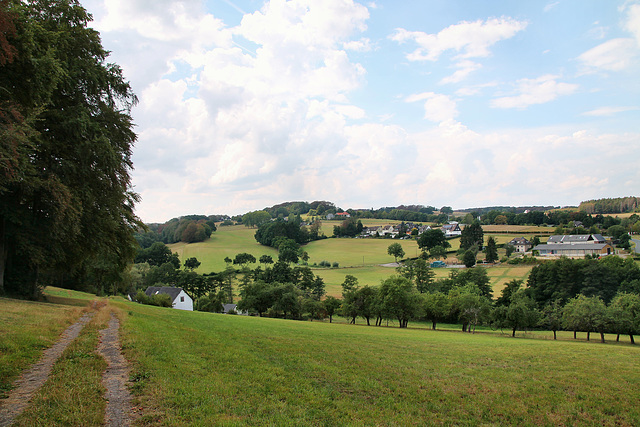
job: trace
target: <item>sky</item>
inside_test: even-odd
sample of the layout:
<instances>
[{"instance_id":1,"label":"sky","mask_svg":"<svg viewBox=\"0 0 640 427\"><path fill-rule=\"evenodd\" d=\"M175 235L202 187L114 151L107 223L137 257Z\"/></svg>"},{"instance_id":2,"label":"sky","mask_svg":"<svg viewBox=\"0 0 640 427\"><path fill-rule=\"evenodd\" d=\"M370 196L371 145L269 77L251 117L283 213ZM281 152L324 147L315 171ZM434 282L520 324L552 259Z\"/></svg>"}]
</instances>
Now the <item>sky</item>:
<instances>
[{"instance_id":1,"label":"sky","mask_svg":"<svg viewBox=\"0 0 640 427\"><path fill-rule=\"evenodd\" d=\"M288 201L328 200L343 208L370 208L414 204L460 208L491 206L574 205L591 198L640 196L640 1L613 0L491 1L435 0L414 1L296 0L80 0L95 19L90 25L101 33L103 46L112 52L109 61L119 64L140 100L132 112L138 138L134 151L133 189L143 197L135 211L144 222L162 222L187 214L241 214Z\"/></svg>"}]
</instances>

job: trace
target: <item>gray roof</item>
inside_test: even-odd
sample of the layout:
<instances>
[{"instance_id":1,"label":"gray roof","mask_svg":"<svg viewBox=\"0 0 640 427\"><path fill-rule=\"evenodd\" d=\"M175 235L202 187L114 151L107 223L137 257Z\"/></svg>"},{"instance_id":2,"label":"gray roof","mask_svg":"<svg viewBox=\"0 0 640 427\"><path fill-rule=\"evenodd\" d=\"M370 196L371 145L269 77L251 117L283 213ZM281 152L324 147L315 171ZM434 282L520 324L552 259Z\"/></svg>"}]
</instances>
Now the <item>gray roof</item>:
<instances>
[{"instance_id":1,"label":"gray roof","mask_svg":"<svg viewBox=\"0 0 640 427\"><path fill-rule=\"evenodd\" d=\"M517 237L519 238L515 238L510 241L509 244L514 245L529 245L532 243L524 237Z\"/></svg>"},{"instance_id":2,"label":"gray roof","mask_svg":"<svg viewBox=\"0 0 640 427\"><path fill-rule=\"evenodd\" d=\"M223 313L228 313L232 311L236 311L237 304L223 304Z\"/></svg>"},{"instance_id":3,"label":"gray roof","mask_svg":"<svg viewBox=\"0 0 640 427\"><path fill-rule=\"evenodd\" d=\"M175 287L157 287L151 286L146 289L145 294L149 296L156 294L165 294L169 295L172 301L174 301L183 289Z\"/></svg>"},{"instance_id":4,"label":"gray roof","mask_svg":"<svg viewBox=\"0 0 640 427\"><path fill-rule=\"evenodd\" d=\"M604 243L605 241L604 237L599 234L590 235L589 233L584 235L557 235L549 237L548 242L553 244L558 243L571 243L571 244L591 241Z\"/></svg>"},{"instance_id":5,"label":"gray roof","mask_svg":"<svg viewBox=\"0 0 640 427\"><path fill-rule=\"evenodd\" d=\"M609 245L605 243L587 243L565 244L559 243L553 244L544 244L538 245L532 250L558 250L562 251L581 250L590 250L588 249L597 250L601 250Z\"/></svg>"}]
</instances>

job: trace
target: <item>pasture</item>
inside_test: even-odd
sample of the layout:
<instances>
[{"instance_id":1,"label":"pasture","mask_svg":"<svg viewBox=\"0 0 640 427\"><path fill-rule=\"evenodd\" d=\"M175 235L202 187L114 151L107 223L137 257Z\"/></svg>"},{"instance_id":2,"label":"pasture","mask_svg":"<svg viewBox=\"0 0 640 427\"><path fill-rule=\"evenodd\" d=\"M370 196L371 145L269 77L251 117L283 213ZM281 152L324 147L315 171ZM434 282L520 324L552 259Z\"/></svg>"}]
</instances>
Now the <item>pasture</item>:
<instances>
[{"instance_id":1,"label":"pasture","mask_svg":"<svg viewBox=\"0 0 640 427\"><path fill-rule=\"evenodd\" d=\"M381 281L396 273L395 268L382 266L394 263L394 258L386 253L390 243L399 242L405 251L405 257L412 258L421 254L415 240L376 239L330 238L309 243L302 248L310 255L309 264L315 274L323 278L328 295L341 296L341 285L348 274L358 278L360 285L378 285ZM206 241L192 244L180 243L168 245L172 251L178 253L182 261L190 257L196 257L202 264L196 271L203 273L222 271L225 267L224 257L234 258L236 254L244 252L252 254L258 259L263 255L270 255L276 261L278 252L273 248L262 246L256 242L254 236L256 229L237 225L221 227ZM487 267L495 297L499 294L505 283L513 279L525 280L532 266L517 267L506 265ZM485 241L491 234L500 245L511 240L515 235L503 233L485 234ZM333 227L341 221L323 221L323 229L326 235L331 235ZM367 225L382 225L394 223L399 221L370 220L362 220ZM340 268L322 268L317 266L321 261L337 262ZM449 276L451 269L434 269L437 278ZM457 250L459 246L459 239L453 239L449 241L452 246L451 250ZM455 264L455 254L449 254L446 262ZM504 249L499 249L500 256L504 255ZM482 259L484 254L480 253L478 258Z\"/></svg>"},{"instance_id":2,"label":"pasture","mask_svg":"<svg viewBox=\"0 0 640 427\"><path fill-rule=\"evenodd\" d=\"M459 333L457 325L442 325L434 332L423 323L411 322L407 328L349 325L340 317L335 324L191 312L141 305L116 297L101 304L97 315L57 362L50 377L16 425L40 425L41 420L68 425L102 425L104 401L100 375L106 364L93 350L97 344L97 330L103 327L108 311L116 311L121 319L121 336L124 353L131 367L130 380L138 419L136 425L498 425L639 425L640 412L635 391L640 389L640 346L631 346L625 338L618 344L610 334L606 344L571 339L571 332L561 332L557 341L550 340L551 332L534 331L511 338L507 333L479 328L478 334ZM5 357L1 366L19 372L32 362L17 361L11 341L24 342L37 356L54 341L63 328L77 319L81 305L96 298L90 295L48 288L45 293L60 296L56 304L0 299L0 341ZM32 339L47 336L46 343Z\"/></svg>"},{"instance_id":3,"label":"pasture","mask_svg":"<svg viewBox=\"0 0 640 427\"><path fill-rule=\"evenodd\" d=\"M127 358L133 362L137 403L143 410L142 423L169 425L462 425L474 424L549 425L639 425L640 411L634 391L640 389L639 348L625 344L510 338L494 333L464 334L460 332L419 329L406 329L284 320L190 312L137 305L120 300L111 302L124 312L123 339Z\"/></svg>"}]
</instances>

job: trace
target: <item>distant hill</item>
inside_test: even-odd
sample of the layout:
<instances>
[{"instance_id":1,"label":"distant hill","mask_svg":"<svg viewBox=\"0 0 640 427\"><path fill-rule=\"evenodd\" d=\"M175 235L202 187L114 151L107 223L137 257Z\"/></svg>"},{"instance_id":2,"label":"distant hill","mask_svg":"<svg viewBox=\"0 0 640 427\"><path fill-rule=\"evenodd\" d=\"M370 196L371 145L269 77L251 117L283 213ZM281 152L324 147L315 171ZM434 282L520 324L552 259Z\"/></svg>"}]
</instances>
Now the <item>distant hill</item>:
<instances>
[{"instance_id":1,"label":"distant hill","mask_svg":"<svg viewBox=\"0 0 640 427\"><path fill-rule=\"evenodd\" d=\"M456 209L455 212L463 212L465 213L476 212L481 215L488 212L493 211L505 212L522 213L526 211L541 211L545 212L551 210L560 208L560 206L521 206L517 207L511 206L493 206L489 207L481 207L460 209Z\"/></svg>"},{"instance_id":2,"label":"distant hill","mask_svg":"<svg viewBox=\"0 0 640 427\"><path fill-rule=\"evenodd\" d=\"M601 214L624 213L640 212L640 198L632 196L628 197L614 198L607 198L585 201L581 202L578 208L588 214Z\"/></svg>"}]
</instances>

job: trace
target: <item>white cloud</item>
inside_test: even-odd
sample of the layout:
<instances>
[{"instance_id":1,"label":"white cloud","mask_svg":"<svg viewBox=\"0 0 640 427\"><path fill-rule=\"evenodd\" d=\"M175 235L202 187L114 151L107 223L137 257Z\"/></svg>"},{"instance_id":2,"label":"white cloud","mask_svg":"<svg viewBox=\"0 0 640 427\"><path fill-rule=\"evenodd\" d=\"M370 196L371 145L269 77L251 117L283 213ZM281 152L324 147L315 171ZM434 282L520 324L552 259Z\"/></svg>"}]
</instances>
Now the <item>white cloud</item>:
<instances>
[{"instance_id":1,"label":"white cloud","mask_svg":"<svg viewBox=\"0 0 640 427\"><path fill-rule=\"evenodd\" d=\"M633 39L627 38L617 38L605 42L581 54L578 59L583 65L583 73L592 73L600 70L609 71L620 71L628 68L634 58L638 55L636 43Z\"/></svg>"},{"instance_id":2,"label":"white cloud","mask_svg":"<svg viewBox=\"0 0 640 427\"><path fill-rule=\"evenodd\" d=\"M466 60L460 61L455 65L460 69L453 74L449 76L442 79L440 83L442 84L453 83L457 83L462 81L467 78L467 76L478 69L482 68L482 65L472 61Z\"/></svg>"},{"instance_id":3,"label":"white cloud","mask_svg":"<svg viewBox=\"0 0 640 427\"><path fill-rule=\"evenodd\" d=\"M497 98L491 101L491 106L495 108L509 108L524 109L531 105L547 103L554 100L559 96L572 94L576 92L579 86L575 84L557 82L558 76L550 75L545 75L535 79L522 79L517 82L516 94L511 96L506 96Z\"/></svg>"},{"instance_id":4,"label":"white cloud","mask_svg":"<svg viewBox=\"0 0 640 427\"><path fill-rule=\"evenodd\" d=\"M434 92L427 92L408 96L405 100L407 102L425 101L424 106L425 113L424 117L430 121L439 123L453 120L458 114L456 102L446 95L433 93Z\"/></svg>"},{"instance_id":5,"label":"white cloud","mask_svg":"<svg viewBox=\"0 0 640 427\"><path fill-rule=\"evenodd\" d=\"M398 42L414 41L419 47L406 57L411 61L436 61L444 53L448 51L460 52L456 57L463 58L486 57L490 55L489 47L500 41L508 39L526 28L527 23L507 17L491 18L485 21L479 20L471 22L465 21L450 26L435 34L430 34L418 31L408 31L399 27L390 38Z\"/></svg>"},{"instance_id":6,"label":"white cloud","mask_svg":"<svg viewBox=\"0 0 640 427\"><path fill-rule=\"evenodd\" d=\"M386 45L376 42L380 34L366 30L370 12L365 7L349 0L281 0L267 1L262 9L245 16L239 25L231 28L204 9L198 1L176 1L108 0L99 19L103 38L133 83L141 103L133 111L139 137L134 152L134 182L143 199L136 211L146 221L161 221L189 213L243 213L287 200L329 199L344 207L375 207L406 203L463 206L545 203L558 200L579 202L596 194L633 193L640 174L635 167L616 158L622 150L628 158L640 158L640 136L636 133L606 134L574 133L574 128L476 132L463 124L457 107L467 100L458 97L482 94L497 83L484 82L458 90L455 95L434 92L423 83L407 79L403 93L424 92L393 100L380 96L379 105L354 104L364 91L375 91L379 88L364 86L371 70L355 62L350 55L376 48L376 62L384 62ZM453 73L439 83L459 83L484 64L476 58L487 57L496 43L514 37L527 23L509 17L457 23L434 34L398 31L393 39L416 44L410 59L435 61L446 55ZM557 75L517 81L513 91L493 100L497 108L522 108L576 92L577 86L562 82ZM411 131L393 123L404 120L403 109L385 104L419 102L428 121L413 125ZM594 116L622 111L620 107L607 107L585 113ZM382 17L384 4L375 13ZM103 0L86 0L94 5ZM356 55L364 61L369 55Z\"/></svg>"},{"instance_id":7,"label":"white cloud","mask_svg":"<svg viewBox=\"0 0 640 427\"><path fill-rule=\"evenodd\" d=\"M627 13L627 18L625 24L625 29L634 35L637 44L640 48L640 4L632 4L628 6Z\"/></svg>"},{"instance_id":8,"label":"white cloud","mask_svg":"<svg viewBox=\"0 0 640 427\"><path fill-rule=\"evenodd\" d=\"M555 2L548 3L544 8L544 12L548 12L555 8L560 2L559 1L555 1Z\"/></svg>"},{"instance_id":9,"label":"white cloud","mask_svg":"<svg viewBox=\"0 0 640 427\"><path fill-rule=\"evenodd\" d=\"M612 116L619 113L630 111L635 111L640 110L640 107L626 106L628 107L604 107L582 113L582 115L589 116L597 117L602 116Z\"/></svg>"}]
</instances>

